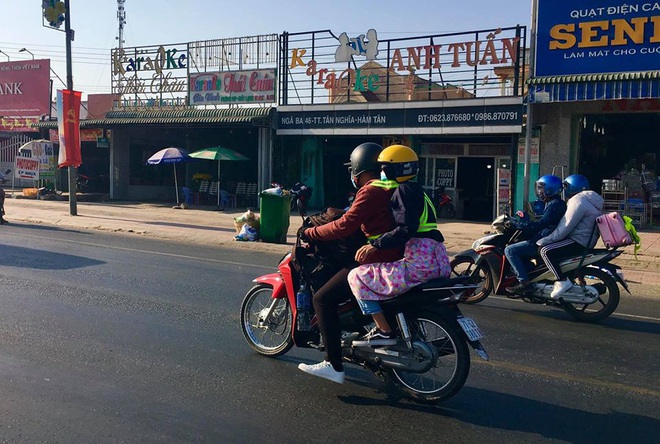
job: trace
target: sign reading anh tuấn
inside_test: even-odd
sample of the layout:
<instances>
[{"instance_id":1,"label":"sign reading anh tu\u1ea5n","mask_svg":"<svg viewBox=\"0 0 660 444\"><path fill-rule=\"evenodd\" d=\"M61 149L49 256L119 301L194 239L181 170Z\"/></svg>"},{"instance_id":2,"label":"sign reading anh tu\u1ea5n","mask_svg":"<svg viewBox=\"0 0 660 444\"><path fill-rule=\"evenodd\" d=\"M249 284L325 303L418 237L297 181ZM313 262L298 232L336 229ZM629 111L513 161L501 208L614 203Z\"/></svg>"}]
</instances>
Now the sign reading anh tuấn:
<instances>
[{"instance_id":1,"label":"sign reading anh tu\u1ea5n","mask_svg":"<svg viewBox=\"0 0 660 444\"><path fill-rule=\"evenodd\" d=\"M536 48L536 76L585 74L659 70L660 66L660 2L641 0L624 1L618 0L576 0L569 2L561 2L554 0L538 0L538 34Z\"/></svg>"}]
</instances>

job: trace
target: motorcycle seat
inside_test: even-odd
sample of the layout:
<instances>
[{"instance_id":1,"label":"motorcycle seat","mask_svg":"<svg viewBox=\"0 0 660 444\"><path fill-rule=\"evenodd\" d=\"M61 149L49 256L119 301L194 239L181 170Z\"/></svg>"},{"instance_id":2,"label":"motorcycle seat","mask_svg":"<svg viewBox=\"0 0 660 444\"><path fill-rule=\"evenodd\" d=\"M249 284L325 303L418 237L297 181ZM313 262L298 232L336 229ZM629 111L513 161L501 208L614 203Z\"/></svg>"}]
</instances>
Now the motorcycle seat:
<instances>
[{"instance_id":1,"label":"motorcycle seat","mask_svg":"<svg viewBox=\"0 0 660 444\"><path fill-rule=\"evenodd\" d=\"M470 276L459 276L461 277L447 278L440 278L432 279L413 288L408 291L409 292L426 291L445 288L450 287L461 284L467 284L470 279Z\"/></svg>"},{"instance_id":2,"label":"motorcycle seat","mask_svg":"<svg viewBox=\"0 0 660 444\"><path fill-rule=\"evenodd\" d=\"M391 299L380 301L381 306L394 305L398 304L407 300L409 301L418 298L424 298L427 296L421 296L433 294L430 292L447 290L455 286L462 285L469 286L471 278L470 276L458 276L460 277L448 278L439 278L430 280L424 283L412 288L405 293ZM449 297L450 293L446 295Z\"/></svg>"}]
</instances>

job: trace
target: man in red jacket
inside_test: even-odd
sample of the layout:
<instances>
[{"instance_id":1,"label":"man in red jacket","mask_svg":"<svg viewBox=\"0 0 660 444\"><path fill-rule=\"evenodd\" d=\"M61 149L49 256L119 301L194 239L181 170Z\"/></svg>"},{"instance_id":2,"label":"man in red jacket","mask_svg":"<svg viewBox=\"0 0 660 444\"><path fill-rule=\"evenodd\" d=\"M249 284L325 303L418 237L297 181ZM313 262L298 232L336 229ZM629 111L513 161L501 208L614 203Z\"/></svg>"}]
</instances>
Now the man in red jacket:
<instances>
[{"instance_id":1,"label":"man in red jacket","mask_svg":"<svg viewBox=\"0 0 660 444\"><path fill-rule=\"evenodd\" d=\"M347 237L360 228L368 239L374 239L394 228L395 224L390 205L390 199L397 185L394 181L380 181L380 165L377 159L383 147L374 143L363 143L354 149L350 157L349 169L354 187L358 189L353 203L350 208L340 219L322 226L306 229L304 235L312 241L330 241ZM326 360L314 365L299 364L299 369L307 373L339 383L343 383L345 375L342 362L341 341L341 329L337 311L339 304L350 298L352 294L347 279L348 273L359 264L355 262L342 269L317 291L312 299L326 353ZM391 262L401 259L403 255L403 248L375 249L361 260L360 264L380 262Z\"/></svg>"}]
</instances>

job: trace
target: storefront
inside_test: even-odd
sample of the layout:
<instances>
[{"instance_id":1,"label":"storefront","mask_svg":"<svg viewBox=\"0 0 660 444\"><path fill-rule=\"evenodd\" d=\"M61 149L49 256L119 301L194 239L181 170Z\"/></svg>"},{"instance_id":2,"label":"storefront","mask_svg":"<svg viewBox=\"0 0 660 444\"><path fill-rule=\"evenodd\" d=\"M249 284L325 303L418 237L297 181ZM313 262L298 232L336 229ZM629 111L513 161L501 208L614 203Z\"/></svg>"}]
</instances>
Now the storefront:
<instances>
[{"instance_id":1,"label":"storefront","mask_svg":"<svg viewBox=\"0 0 660 444\"><path fill-rule=\"evenodd\" d=\"M523 121L522 90L524 67L524 26L448 35L437 35L379 41L376 31L372 29L359 36L335 35L328 31L282 35L280 45L280 103L278 107L274 179L303 180L316 190L311 204L318 207L325 205L345 206L347 196L351 191L347 173L342 165L356 145L369 141L383 144L404 143L416 150L423 165L419 179L430 192L442 185L454 200L459 218L474 220L491 220L498 210L498 169L510 169Z\"/></svg>"},{"instance_id":2,"label":"storefront","mask_svg":"<svg viewBox=\"0 0 660 444\"><path fill-rule=\"evenodd\" d=\"M579 173L588 177L593 189L602 193L606 200L606 210L620 211L632 217L639 226L645 227L659 224L660 208L657 178L660 166L657 146L660 134L660 63L657 52L657 28L652 24L660 22L660 6L644 1L627 2L602 8L597 1L583 0L558 7L555 2L540 0L539 7L536 77L530 80L530 101L534 107L533 125L540 134L539 174L552 172Z\"/></svg>"},{"instance_id":3,"label":"storefront","mask_svg":"<svg viewBox=\"0 0 660 444\"><path fill-rule=\"evenodd\" d=\"M190 152L212 146L221 146L241 152L251 160L236 167L222 169L221 186L227 187L240 182L257 183L263 173L259 167L262 161L267 165L271 146L271 122L272 108L233 108L214 110L188 110L170 111L156 110L135 112L121 111L108 112L104 119L89 119L81 122L81 130L83 134L93 128L98 132L110 135L107 147L96 142L93 150L91 146L86 150L83 142L83 164L80 169L83 173L95 167L102 175L104 170L111 174L107 186L112 200L171 200L175 198L174 181L171 165L147 165L146 160L157 151L168 146L183 148ZM212 181L217 181L217 162L196 160L186 163L176 171L179 185L194 188L197 184L193 183L192 176L197 173L207 174ZM97 162L89 155L94 152L106 153Z\"/></svg>"},{"instance_id":4,"label":"storefront","mask_svg":"<svg viewBox=\"0 0 660 444\"><path fill-rule=\"evenodd\" d=\"M80 174L94 179L96 186L88 191L108 192L111 199L173 201L176 195L171 165L147 165L147 159L161 149L174 146L191 152L212 147L220 147L235 151L248 159L219 167L218 161L192 159L176 169L178 187L188 187L193 191L202 184L192 178L196 175L206 177L210 191L245 194L232 200L247 205L256 205L256 191L269 187L273 144L273 119L276 88L277 34L175 44L119 48L112 51L112 93L100 98L106 102L106 108L81 121L82 149L83 162L79 169ZM57 128L55 121L33 124L44 131ZM209 203L216 202L209 196Z\"/></svg>"},{"instance_id":5,"label":"storefront","mask_svg":"<svg viewBox=\"0 0 660 444\"><path fill-rule=\"evenodd\" d=\"M216 161L193 160L178 169L178 182L193 189L200 184L192 181L193 174L202 173L220 189L232 194L243 184L255 184L250 190L262 189L269 184L272 143L272 118L276 87L275 75L278 35L272 34L246 37L117 49L112 51L112 92L122 97L106 117L86 124L112 129L112 140L110 145L111 199L172 199L174 178L168 165L146 165L147 159L160 149L173 146L192 152L211 147L221 147L236 151L250 160L219 169Z\"/></svg>"}]
</instances>

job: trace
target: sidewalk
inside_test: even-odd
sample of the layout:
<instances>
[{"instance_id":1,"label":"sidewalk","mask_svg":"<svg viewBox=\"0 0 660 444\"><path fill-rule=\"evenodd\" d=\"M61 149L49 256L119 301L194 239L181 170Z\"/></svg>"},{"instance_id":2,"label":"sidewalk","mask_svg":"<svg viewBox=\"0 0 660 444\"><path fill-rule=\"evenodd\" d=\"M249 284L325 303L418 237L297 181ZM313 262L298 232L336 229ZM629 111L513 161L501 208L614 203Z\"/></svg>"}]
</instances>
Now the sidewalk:
<instances>
[{"instance_id":1,"label":"sidewalk","mask_svg":"<svg viewBox=\"0 0 660 444\"><path fill-rule=\"evenodd\" d=\"M140 236L187 243L223 246L260 251L270 251L284 253L290 250L301 222L299 215L291 216L287 244L272 244L260 242L239 242L234 240L235 232L233 218L240 215L243 211L216 211L211 207L196 207L184 209L173 209L171 205L133 202L77 202L77 216L69 215L69 202L13 198L8 195L5 203L6 219L12 224L42 224L70 229L97 230L115 233L127 236ZM651 285L660 285L660 231L645 231L640 233L642 246L635 260L632 246L626 247L624 253L614 261L623 268L628 281ZM440 228L446 240L445 244L450 256L470 247L475 239L483 236L491 227L486 223L456 221L440 223Z\"/></svg>"}]
</instances>

